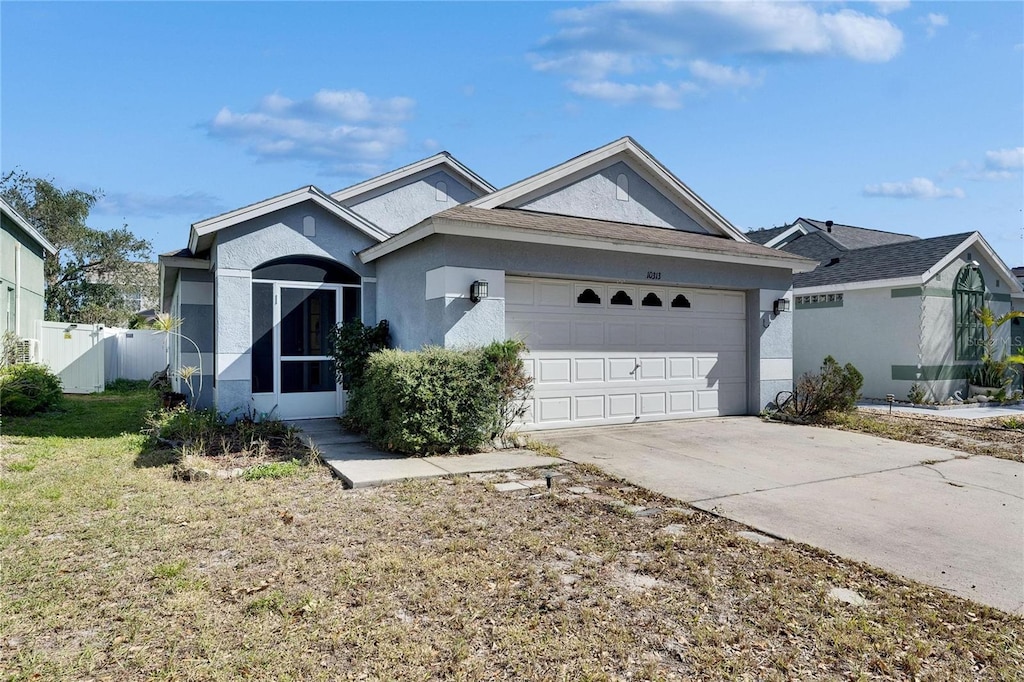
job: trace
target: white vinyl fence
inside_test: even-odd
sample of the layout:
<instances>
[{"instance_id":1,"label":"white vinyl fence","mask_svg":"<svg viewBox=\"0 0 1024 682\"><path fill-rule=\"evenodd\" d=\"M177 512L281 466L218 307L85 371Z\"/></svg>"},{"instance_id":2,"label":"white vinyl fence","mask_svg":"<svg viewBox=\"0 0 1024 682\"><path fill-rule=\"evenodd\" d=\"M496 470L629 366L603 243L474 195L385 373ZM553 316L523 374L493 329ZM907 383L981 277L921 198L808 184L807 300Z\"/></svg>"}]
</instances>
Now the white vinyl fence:
<instances>
[{"instance_id":1,"label":"white vinyl fence","mask_svg":"<svg viewBox=\"0 0 1024 682\"><path fill-rule=\"evenodd\" d=\"M99 325L75 324L42 321L37 324L38 356L35 360L46 365L62 379L64 393L90 393L103 391L105 384L116 379L149 379L153 373L164 369L167 363L166 335L159 332L110 328Z\"/></svg>"}]
</instances>

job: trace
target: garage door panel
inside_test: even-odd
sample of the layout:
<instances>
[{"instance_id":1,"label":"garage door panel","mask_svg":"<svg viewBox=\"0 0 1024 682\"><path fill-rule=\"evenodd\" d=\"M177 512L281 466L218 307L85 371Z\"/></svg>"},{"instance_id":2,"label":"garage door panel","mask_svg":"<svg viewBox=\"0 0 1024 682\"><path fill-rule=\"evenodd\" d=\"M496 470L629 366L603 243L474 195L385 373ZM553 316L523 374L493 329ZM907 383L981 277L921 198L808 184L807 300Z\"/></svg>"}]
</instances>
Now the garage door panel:
<instances>
[{"instance_id":1,"label":"garage door panel","mask_svg":"<svg viewBox=\"0 0 1024 682\"><path fill-rule=\"evenodd\" d=\"M635 375L637 366L636 357L620 358L608 358L608 375L609 381L635 381L636 377Z\"/></svg>"},{"instance_id":2,"label":"garage door panel","mask_svg":"<svg viewBox=\"0 0 1024 682\"><path fill-rule=\"evenodd\" d=\"M598 395L593 395L577 396L575 399L575 416L576 420L599 420L605 418L606 397L603 393Z\"/></svg>"},{"instance_id":3,"label":"garage door panel","mask_svg":"<svg viewBox=\"0 0 1024 682\"><path fill-rule=\"evenodd\" d=\"M554 428L585 424L606 424L745 413L747 398L745 308L746 295L740 292L719 292L580 282L564 282L512 277L506 280L506 329L512 334L528 330L527 371L536 376L533 396L526 416L527 428ZM691 304L688 308L670 307L681 292ZM644 298L652 291L664 305L642 305ZM600 303L581 303L576 299L589 288L592 292L581 299L589 302L599 297ZM611 299L623 290L616 300L630 305L613 305Z\"/></svg>"},{"instance_id":4,"label":"garage door panel","mask_svg":"<svg viewBox=\"0 0 1024 682\"><path fill-rule=\"evenodd\" d=\"M551 358L539 359L537 365L538 372L536 376L536 382L539 384L562 383L570 383L570 374L571 358L565 358Z\"/></svg>"},{"instance_id":5,"label":"garage door panel","mask_svg":"<svg viewBox=\"0 0 1024 682\"><path fill-rule=\"evenodd\" d=\"M662 392L656 393L643 393L639 395L639 415L646 416L665 415L666 411L666 393Z\"/></svg>"},{"instance_id":6,"label":"garage door panel","mask_svg":"<svg viewBox=\"0 0 1024 682\"><path fill-rule=\"evenodd\" d=\"M589 358L575 358L575 381L580 382L605 382L605 358L597 357Z\"/></svg>"}]
</instances>

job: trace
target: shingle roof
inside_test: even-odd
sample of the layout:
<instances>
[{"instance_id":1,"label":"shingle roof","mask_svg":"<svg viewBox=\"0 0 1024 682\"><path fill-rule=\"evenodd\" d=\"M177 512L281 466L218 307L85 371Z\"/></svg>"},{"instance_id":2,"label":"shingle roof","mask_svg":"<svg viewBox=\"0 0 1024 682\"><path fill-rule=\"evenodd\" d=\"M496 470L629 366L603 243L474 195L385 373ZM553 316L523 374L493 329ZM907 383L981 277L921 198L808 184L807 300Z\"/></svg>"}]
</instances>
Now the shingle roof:
<instances>
[{"instance_id":1,"label":"shingle roof","mask_svg":"<svg viewBox=\"0 0 1024 682\"><path fill-rule=\"evenodd\" d=\"M434 219L443 219L592 238L618 242L683 248L720 254L789 260L794 264L805 264L806 260L799 256L783 252L756 244L738 241L730 238L688 232L680 230L549 214L525 210L500 208L483 209L461 205L446 210L436 215Z\"/></svg>"},{"instance_id":2,"label":"shingle roof","mask_svg":"<svg viewBox=\"0 0 1024 682\"><path fill-rule=\"evenodd\" d=\"M920 276L941 260L974 233L967 232L957 234L925 239L920 239L842 252L837 255L838 261L830 266L826 260L812 272L794 274L794 287L803 288Z\"/></svg>"},{"instance_id":3,"label":"shingle roof","mask_svg":"<svg viewBox=\"0 0 1024 682\"><path fill-rule=\"evenodd\" d=\"M826 232L841 246L849 250L909 241L919 239L915 236L835 223L831 227L830 232L826 222L804 218L800 219Z\"/></svg>"},{"instance_id":4,"label":"shingle roof","mask_svg":"<svg viewBox=\"0 0 1024 682\"><path fill-rule=\"evenodd\" d=\"M831 240L822 233L811 233L799 237L781 247L782 250L816 260L820 262L849 252L839 247Z\"/></svg>"},{"instance_id":5,"label":"shingle roof","mask_svg":"<svg viewBox=\"0 0 1024 682\"><path fill-rule=\"evenodd\" d=\"M793 225L786 225L778 227L766 228L751 230L746 232L746 237L756 243L763 245L780 234L790 229Z\"/></svg>"}]
</instances>

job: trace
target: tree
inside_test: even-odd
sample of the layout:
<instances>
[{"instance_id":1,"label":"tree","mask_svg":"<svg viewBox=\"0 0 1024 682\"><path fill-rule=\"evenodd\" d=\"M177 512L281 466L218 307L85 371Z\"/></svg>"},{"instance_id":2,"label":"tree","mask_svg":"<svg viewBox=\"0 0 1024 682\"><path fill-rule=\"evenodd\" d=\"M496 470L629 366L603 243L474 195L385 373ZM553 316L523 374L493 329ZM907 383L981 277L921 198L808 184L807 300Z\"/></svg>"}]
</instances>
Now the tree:
<instances>
[{"instance_id":1,"label":"tree","mask_svg":"<svg viewBox=\"0 0 1024 682\"><path fill-rule=\"evenodd\" d=\"M139 261L148 261L151 253L151 242L136 237L127 227L103 230L89 227L86 222L92 208L102 196L100 191L64 190L54 185L51 179L31 177L23 171L15 170L4 175L0 181L0 195L41 232L57 250L55 256L45 258L44 273L47 287L45 297L47 319L79 323L124 325L135 311L126 295L143 289L150 294L157 284L149 269L139 267Z\"/></svg>"}]
</instances>

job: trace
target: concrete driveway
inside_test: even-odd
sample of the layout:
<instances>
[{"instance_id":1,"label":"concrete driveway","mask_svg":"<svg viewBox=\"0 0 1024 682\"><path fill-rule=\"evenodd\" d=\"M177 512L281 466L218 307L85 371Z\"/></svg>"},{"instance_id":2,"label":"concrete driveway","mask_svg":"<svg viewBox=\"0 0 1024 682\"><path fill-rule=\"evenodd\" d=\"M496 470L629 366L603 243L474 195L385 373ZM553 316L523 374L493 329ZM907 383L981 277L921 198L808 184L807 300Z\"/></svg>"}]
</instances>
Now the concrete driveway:
<instances>
[{"instance_id":1,"label":"concrete driveway","mask_svg":"<svg viewBox=\"0 0 1024 682\"><path fill-rule=\"evenodd\" d=\"M554 431L543 434L543 440L558 445L567 460L594 463L609 473L693 506L717 513L776 536L814 546L924 582L1011 613L1024 614L1024 464L983 456L957 460L957 452L828 429L765 423L753 416Z\"/></svg>"}]
</instances>

